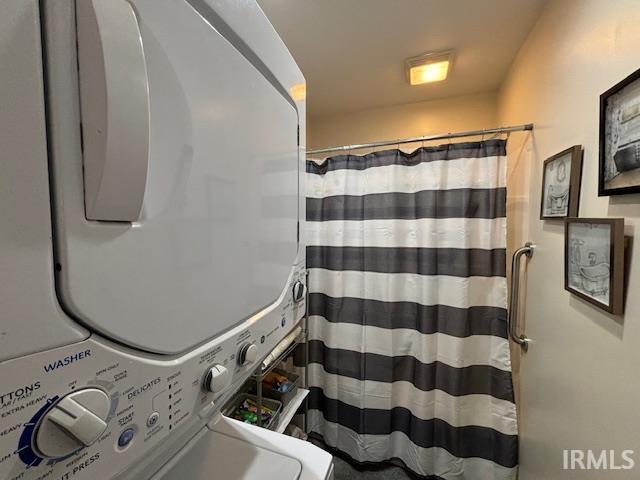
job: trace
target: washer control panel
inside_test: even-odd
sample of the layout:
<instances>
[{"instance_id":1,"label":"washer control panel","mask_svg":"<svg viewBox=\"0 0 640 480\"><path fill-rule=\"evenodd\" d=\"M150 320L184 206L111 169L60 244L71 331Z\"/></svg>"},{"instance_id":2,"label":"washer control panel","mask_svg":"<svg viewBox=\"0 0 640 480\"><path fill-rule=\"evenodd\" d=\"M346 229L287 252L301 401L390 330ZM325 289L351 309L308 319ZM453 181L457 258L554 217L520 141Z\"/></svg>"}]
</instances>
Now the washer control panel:
<instances>
[{"instance_id":1,"label":"washer control panel","mask_svg":"<svg viewBox=\"0 0 640 480\"><path fill-rule=\"evenodd\" d=\"M292 289L295 282L304 281L304 269L296 268L292 281L278 303L210 342L181 357L162 357L126 349L97 337L92 337L80 343L0 363L0 480L86 479L109 479L137 462L162 442L168 441L195 422L206 423L250 375L259 359L267 355L304 315L305 304L294 300Z\"/></svg>"}]
</instances>

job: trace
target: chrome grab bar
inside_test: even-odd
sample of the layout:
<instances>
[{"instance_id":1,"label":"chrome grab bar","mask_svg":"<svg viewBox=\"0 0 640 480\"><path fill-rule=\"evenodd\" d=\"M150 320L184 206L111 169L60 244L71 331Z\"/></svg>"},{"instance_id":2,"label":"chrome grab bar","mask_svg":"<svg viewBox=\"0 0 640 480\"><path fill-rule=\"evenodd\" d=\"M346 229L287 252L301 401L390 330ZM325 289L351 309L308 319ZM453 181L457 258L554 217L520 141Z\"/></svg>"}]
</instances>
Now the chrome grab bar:
<instances>
[{"instance_id":1,"label":"chrome grab bar","mask_svg":"<svg viewBox=\"0 0 640 480\"><path fill-rule=\"evenodd\" d=\"M513 255L511 273L511 286L509 307L507 315L507 320L509 337L523 349L526 351L530 340L523 335L517 333L518 327L518 310L521 257L524 255L529 258L532 258L534 247L529 241L523 246L516 250Z\"/></svg>"}]
</instances>

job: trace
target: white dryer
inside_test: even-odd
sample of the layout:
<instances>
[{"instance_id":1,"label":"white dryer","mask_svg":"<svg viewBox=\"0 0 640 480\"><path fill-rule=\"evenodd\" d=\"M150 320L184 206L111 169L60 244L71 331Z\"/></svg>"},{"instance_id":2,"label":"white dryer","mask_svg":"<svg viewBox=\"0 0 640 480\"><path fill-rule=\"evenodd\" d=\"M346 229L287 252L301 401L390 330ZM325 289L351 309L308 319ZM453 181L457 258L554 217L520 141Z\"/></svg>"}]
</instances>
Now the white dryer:
<instances>
[{"instance_id":1,"label":"white dryer","mask_svg":"<svg viewBox=\"0 0 640 480\"><path fill-rule=\"evenodd\" d=\"M248 378L257 364L298 324L306 309L304 296L292 295L305 287L304 250L300 235L305 143L304 77L254 0L24 0L0 5L0 82L6 102L0 112L0 134L3 150L0 166L0 285L0 478L8 480L75 479L229 479L277 478L324 479L330 475L331 456L309 444L220 417L220 408Z\"/></svg>"}]
</instances>

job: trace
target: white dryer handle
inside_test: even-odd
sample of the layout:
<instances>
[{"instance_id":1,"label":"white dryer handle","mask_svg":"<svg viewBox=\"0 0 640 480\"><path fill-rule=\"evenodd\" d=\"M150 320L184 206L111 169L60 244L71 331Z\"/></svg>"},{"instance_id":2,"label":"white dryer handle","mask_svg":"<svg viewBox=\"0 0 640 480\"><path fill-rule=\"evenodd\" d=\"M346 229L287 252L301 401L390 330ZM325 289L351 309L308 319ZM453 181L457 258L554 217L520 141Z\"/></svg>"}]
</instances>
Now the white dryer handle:
<instances>
[{"instance_id":1,"label":"white dryer handle","mask_svg":"<svg viewBox=\"0 0 640 480\"><path fill-rule=\"evenodd\" d=\"M147 72L141 35L136 15L130 3L125 0L76 0L81 115L83 136L85 211L87 219L110 221L134 221L139 218L144 198L149 156L149 93Z\"/></svg>"}]
</instances>

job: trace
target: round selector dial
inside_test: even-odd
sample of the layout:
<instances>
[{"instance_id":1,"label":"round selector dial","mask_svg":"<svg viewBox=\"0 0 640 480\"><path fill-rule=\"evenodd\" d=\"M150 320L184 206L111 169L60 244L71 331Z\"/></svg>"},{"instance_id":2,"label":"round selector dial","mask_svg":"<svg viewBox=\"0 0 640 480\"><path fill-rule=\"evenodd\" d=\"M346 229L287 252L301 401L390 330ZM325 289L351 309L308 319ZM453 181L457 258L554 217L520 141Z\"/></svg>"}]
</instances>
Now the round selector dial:
<instances>
[{"instance_id":1,"label":"round selector dial","mask_svg":"<svg viewBox=\"0 0 640 480\"><path fill-rule=\"evenodd\" d=\"M243 366L248 365L255 362L257 358L258 354L258 348L255 344L251 343L244 343L240 348L238 352L238 365Z\"/></svg>"},{"instance_id":2,"label":"round selector dial","mask_svg":"<svg viewBox=\"0 0 640 480\"><path fill-rule=\"evenodd\" d=\"M301 302L305 297L306 293L306 286L303 282L297 281L294 285L292 290L293 298L294 302L297 303Z\"/></svg>"},{"instance_id":3,"label":"round selector dial","mask_svg":"<svg viewBox=\"0 0 640 480\"><path fill-rule=\"evenodd\" d=\"M227 368L221 365L215 364L207 373L204 384L205 389L213 393L218 393L225 389L229 383L230 377L229 372Z\"/></svg>"},{"instance_id":4,"label":"round selector dial","mask_svg":"<svg viewBox=\"0 0 640 480\"><path fill-rule=\"evenodd\" d=\"M46 458L59 458L67 456L84 447L92 444L103 434L107 427L107 419L111 404L110 397L102 390L95 388L86 388L72 393L58 400L44 415L38 425L34 441L34 446L40 454Z\"/></svg>"}]
</instances>

